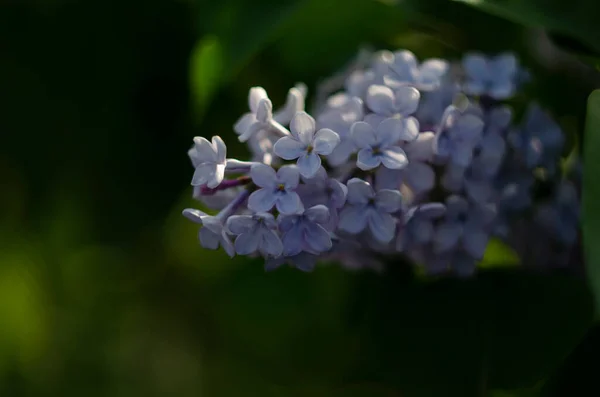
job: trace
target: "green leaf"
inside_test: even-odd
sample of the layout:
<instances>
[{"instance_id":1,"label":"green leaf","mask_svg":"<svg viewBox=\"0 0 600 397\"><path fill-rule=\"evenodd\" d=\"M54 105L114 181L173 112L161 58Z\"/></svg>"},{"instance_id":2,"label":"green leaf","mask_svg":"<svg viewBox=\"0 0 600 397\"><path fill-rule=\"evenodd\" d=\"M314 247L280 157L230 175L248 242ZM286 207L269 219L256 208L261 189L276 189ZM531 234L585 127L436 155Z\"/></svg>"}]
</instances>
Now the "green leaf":
<instances>
[{"instance_id":1,"label":"green leaf","mask_svg":"<svg viewBox=\"0 0 600 397\"><path fill-rule=\"evenodd\" d=\"M579 0L573 0L566 3L562 0L454 0L480 9L484 11L530 27L542 27L551 31L568 35L579 40L587 47L600 51L600 26L597 20L600 10L600 5L599 1Z\"/></svg>"},{"instance_id":2,"label":"green leaf","mask_svg":"<svg viewBox=\"0 0 600 397\"><path fill-rule=\"evenodd\" d=\"M190 67L190 80L196 115L201 119L211 99L219 85L222 78L223 56L221 45L217 37L213 36L206 36L197 42L191 54Z\"/></svg>"},{"instance_id":3,"label":"green leaf","mask_svg":"<svg viewBox=\"0 0 600 397\"><path fill-rule=\"evenodd\" d=\"M584 142L583 213L583 235L587 272L587 276L596 300L596 313L600 314L600 244L597 243L600 239L600 182L597 177L600 172L600 121L600 90L595 90L589 97L587 111L587 117Z\"/></svg>"}]
</instances>

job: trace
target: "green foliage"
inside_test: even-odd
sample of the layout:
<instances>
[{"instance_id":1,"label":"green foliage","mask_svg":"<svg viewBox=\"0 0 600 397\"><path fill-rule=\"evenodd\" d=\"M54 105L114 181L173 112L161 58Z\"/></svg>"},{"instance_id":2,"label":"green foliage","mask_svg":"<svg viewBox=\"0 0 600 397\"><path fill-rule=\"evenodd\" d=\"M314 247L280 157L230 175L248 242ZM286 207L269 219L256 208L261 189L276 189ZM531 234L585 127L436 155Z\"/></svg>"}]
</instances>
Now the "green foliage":
<instances>
[{"instance_id":1,"label":"green foliage","mask_svg":"<svg viewBox=\"0 0 600 397\"><path fill-rule=\"evenodd\" d=\"M600 247L598 243L600 236L600 186L596 176L600 169L600 159L597 154L600 150L600 90L596 90L590 96L588 100L586 129L585 133L584 150L584 165L585 163L583 198L583 229L584 247L586 255L587 275L596 299L596 312L600 314Z\"/></svg>"}]
</instances>

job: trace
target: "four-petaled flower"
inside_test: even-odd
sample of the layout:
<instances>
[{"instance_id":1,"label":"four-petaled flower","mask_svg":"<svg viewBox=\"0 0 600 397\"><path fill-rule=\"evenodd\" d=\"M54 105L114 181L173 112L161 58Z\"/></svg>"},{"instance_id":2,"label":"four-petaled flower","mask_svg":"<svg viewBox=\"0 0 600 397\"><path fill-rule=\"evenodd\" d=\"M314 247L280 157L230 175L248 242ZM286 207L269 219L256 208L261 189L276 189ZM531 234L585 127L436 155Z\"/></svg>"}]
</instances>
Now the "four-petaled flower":
<instances>
[{"instance_id":1,"label":"four-petaled flower","mask_svg":"<svg viewBox=\"0 0 600 397\"><path fill-rule=\"evenodd\" d=\"M441 158L459 167L465 168L470 165L473 157L474 149L479 145L482 138L484 123L482 119L474 114L470 113L463 113L456 107L450 106L445 113L445 115L438 129L434 142L434 152Z\"/></svg>"},{"instance_id":2,"label":"four-petaled flower","mask_svg":"<svg viewBox=\"0 0 600 397\"><path fill-rule=\"evenodd\" d=\"M276 232L277 228L277 224L272 214L268 213L258 213L253 215L233 215L228 218L226 226L230 233L237 236L234 243L236 252L241 255L247 255L258 251L265 257L276 257L280 256L283 250L282 242Z\"/></svg>"},{"instance_id":3,"label":"four-petaled flower","mask_svg":"<svg viewBox=\"0 0 600 397\"><path fill-rule=\"evenodd\" d=\"M518 72L518 65L516 57L512 54L501 54L490 58L478 53L473 53L465 56L463 60L462 65L466 75L466 81L463 87L466 93L473 95L487 95L495 99L506 99L513 95L515 88L515 83Z\"/></svg>"},{"instance_id":4,"label":"four-petaled flower","mask_svg":"<svg viewBox=\"0 0 600 397\"><path fill-rule=\"evenodd\" d=\"M325 252L331 249L332 243L330 234L323 225L327 224L330 214L326 206L322 205L317 205L308 209L302 213L291 215L280 215L278 219L279 227L282 233L283 249L284 256L293 256L302 252L306 252L314 254Z\"/></svg>"},{"instance_id":5,"label":"four-petaled flower","mask_svg":"<svg viewBox=\"0 0 600 397\"><path fill-rule=\"evenodd\" d=\"M212 143L203 137L194 137L194 146L187 152L195 169L191 184L194 186L206 185L210 188L214 188L220 184L223 180L226 166L226 146L222 139L218 136L212 136Z\"/></svg>"},{"instance_id":6,"label":"four-petaled flower","mask_svg":"<svg viewBox=\"0 0 600 397\"><path fill-rule=\"evenodd\" d=\"M285 160L289 160L298 159L297 163L300 174L306 177L310 177L316 174L321 165L321 160L320 155L329 155L339 143L340 139L338 134L330 129L325 128L321 129L315 133L315 120L305 112L297 112L291 122L290 127L292 136L281 137L274 145L274 153Z\"/></svg>"},{"instance_id":7,"label":"four-petaled flower","mask_svg":"<svg viewBox=\"0 0 600 397\"><path fill-rule=\"evenodd\" d=\"M418 126L411 122L407 123L407 119L388 118L380 122L376 127L366 122L360 121L353 124L351 128L351 133L355 144L359 149L357 161L357 166L363 170L368 170L373 169L382 164L387 168L394 169L400 169L406 167L408 163L406 154L402 148L396 145L401 141L412 141L418 136Z\"/></svg>"},{"instance_id":8,"label":"four-petaled flower","mask_svg":"<svg viewBox=\"0 0 600 397\"><path fill-rule=\"evenodd\" d=\"M299 179L300 175L297 167L292 165L283 166L276 172L272 167L262 164L257 164L251 167L250 175L254 184L261 188L252 193L248 199L248 208L255 212L268 212L274 205L281 214L293 214L303 210L303 206L299 196L295 191L299 183Z\"/></svg>"},{"instance_id":9,"label":"four-petaled flower","mask_svg":"<svg viewBox=\"0 0 600 397\"><path fill-rule=\"evenodd\" d=\"M339 229L356 235L368 227L375 239L381 242L388 242L392 240L395 234L396 224L396 220L391 214L398 212L402 207L402 196L398 190L384 189L375 192L369 183L363 180L356 178L352 178L347 184L348 190L347 203L340 213Z\"/></svg>"},{"instance_id":10,"label":"four-petaled flower","mask_svg":"<svg viewBox=\"0 0 600 397\"><path fill-rule=\"evenodd\" d=\"M443 203L425 203L427 204L418 205L407 210L404 219L404 225L399 234L396 244L397 251L403 251L415 245L421 246L430 243L433 237L435 229L435 222L445 214L446 209Z\"/></svg>"},{"instance_id":11,"label":"four-petaled flower","mask_svg":"<svg viewBox=\"0 0 600 397\"><path fill-rule=\"evenodd\" d=\"M383 78L387 86L393 87L397 87L405 85L412 85L421 90L431 90L437 88L441 83L441 78L445 75L449 68L449 63L441 59L428 59L419 65L418 61L413 53L406 50L393 52L393 62L389 65L390 73Z\"/></svg>"},{"instance_id":12,"label":"four-petaled flower","mask_svg":"<svg viewBox=\"0 0 600 397\"><path fill-rule=\"evenodd\" d=\"M205 248L214 250L219 248L220 245L222 247L231 258L235 255L235 249L228 236L221 220L218 216L210 216L203 212L196 209L191 209L189 208L184 210L182 214L191 221L201 225L201 227L198 234L201 245Z\"/></svg>"},{"instance_id":13,"label":"four-petaled flower","mask_svg":"<svg viewBox=\"0 0 600 397\"><path fill-rule=\"evenodd\" d=\"M248 100L250 111L242 116L236 123L234 127L235 132L239 135L239 140L243 143L260 131L269 129L272 118L272 104L265 90L261 87L254 87L250 89Z\"/></svg>"},{"instance_id":14,"label":"four-petaled flower","mask_svg":"<svg viewBox=\"0 0 600 397\"><path fill-rule=\"evenodd\" d=\"M408 86L401 86L394 90L387 86L383 85L372 85L367 89L366 100L366 104L374 113L389 117L398 115L403 116L408 116L412 114L417 110L420 98L420 93L416 88Z\"/></svg>"}]
</instances>

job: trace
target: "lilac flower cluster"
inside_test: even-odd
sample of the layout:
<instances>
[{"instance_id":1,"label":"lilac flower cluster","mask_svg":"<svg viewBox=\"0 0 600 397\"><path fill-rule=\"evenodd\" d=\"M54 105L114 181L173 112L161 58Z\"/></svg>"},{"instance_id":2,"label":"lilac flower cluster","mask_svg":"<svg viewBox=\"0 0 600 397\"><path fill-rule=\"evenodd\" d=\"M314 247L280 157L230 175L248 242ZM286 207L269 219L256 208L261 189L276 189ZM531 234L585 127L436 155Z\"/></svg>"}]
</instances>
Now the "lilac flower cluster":
<instances>
[{"instance_id":1,"label":"lilac flower cluster","mask_svg":"<svg viewBox=\"0 0 600 397\"><path fill-rule=\"evenodd\" d=\"M529 106L521 123L513 123L513 110L502 102L516 95L523 71L512 53L489 57L475 53L466 55L460 63L431 58L419 63L413 53L405 50L393 52L383 51L372 54L369 62L345 73L343 80L325 82L312 117L305 109L306 88L303 84L290 89L285 103L276 112L264 88L250 88L249 109L233 127L241 142L247 142L252 161L227 159L225 142L216 135L211 141L197 136L188 154L195 169L192 181L194 196L210 208L220 210L214 217L195 209L186 209L182 214L200 225L199 240L208 249L222 248L230 255L250 255L263 257L268 270L286 263L307 272L319 261L335 261L350 267L381 267L384 260L400 253L433 274L451 272L465 276L472 274L483 257L491 238L499 238L516 248L530 238L569 250L577 243L579 200L575 183L561 176L560 162L565 140L559 125L535 103ZM522 237L523 221L539 225L543 233ZM540 197L535 187L551 185L550 193Z\"/></svg>"}]
</instances>

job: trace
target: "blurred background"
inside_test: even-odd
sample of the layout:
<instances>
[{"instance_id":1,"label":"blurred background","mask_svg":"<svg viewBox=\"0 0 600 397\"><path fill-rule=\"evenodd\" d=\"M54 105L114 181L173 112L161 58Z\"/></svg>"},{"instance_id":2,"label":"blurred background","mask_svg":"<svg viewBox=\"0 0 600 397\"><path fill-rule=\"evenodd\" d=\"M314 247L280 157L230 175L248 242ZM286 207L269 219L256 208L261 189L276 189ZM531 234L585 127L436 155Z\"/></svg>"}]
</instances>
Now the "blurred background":
<instances>
[{"instance_id":1,"label":"blurred background","mask_svg":"<svg viewBox=\"0 0 600 397\"><path fill-rule=\"evenodd\" d=\"M514 99L517 107L533 96L550 109L570 135L574 149L583 129L587 95L598 85L597 60L600 33L593 17L600 7L593 0L569 2L572 11L563 15L564 3L549 0L453 1L296 0L292 1L200 0L1 0L0 15L0 397L41 396L209 396L441 396L575 396L591 382L589 356L594 348L581 344L592 322L592 300L584 280L566 273L525 271L503 252L487 255L481 275L470 281L422 281L400 264L392 264L385 274L342 269L334 264L323 265L310 275L287 268L265 274L262 262L227 257L224 253L202 250L197 241L197 227L180 216L183 207L203 208L191 199L192 168L186 154L194 136L222 135L233 157L244 158L248 152L236 140L231 126L246 109L248 88L263 85L277 107L295 82L305 82L312 93L320 80L337 72L362 49L408 48L421 58L439 56L457 60L464 51L516 51L535 78L524 96Z\"/></svg>"}]
</instances>

